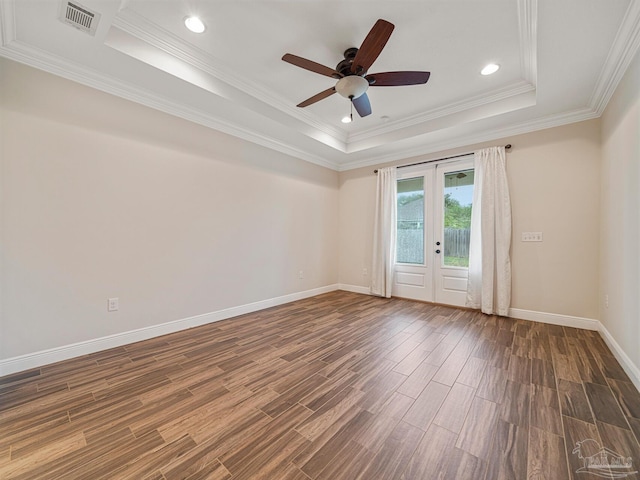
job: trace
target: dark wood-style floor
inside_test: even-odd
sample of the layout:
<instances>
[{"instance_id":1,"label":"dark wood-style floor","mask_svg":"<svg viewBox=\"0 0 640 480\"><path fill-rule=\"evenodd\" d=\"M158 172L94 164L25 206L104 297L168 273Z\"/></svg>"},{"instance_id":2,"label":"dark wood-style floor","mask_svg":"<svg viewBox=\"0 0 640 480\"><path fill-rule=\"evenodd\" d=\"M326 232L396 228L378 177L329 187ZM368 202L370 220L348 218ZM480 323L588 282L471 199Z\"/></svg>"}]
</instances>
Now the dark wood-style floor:
<instances>
[{"instance_id":1,"label":"dark wood-style floor","mask_svg":"<svg viewBox=\"0 0 640 480\"><path fill-rule=\"evenodd\" d=\"M640 395L597 333L505 318L397 299L388 300L345 292L332 293L193 329L0 378L0 479L266 479L281 480L488 479L596 479L591 473L575 473L584 463L573 451L577 442L590 439L633 461L634 471L640 463Z\"/></svg>"}]
</instances>

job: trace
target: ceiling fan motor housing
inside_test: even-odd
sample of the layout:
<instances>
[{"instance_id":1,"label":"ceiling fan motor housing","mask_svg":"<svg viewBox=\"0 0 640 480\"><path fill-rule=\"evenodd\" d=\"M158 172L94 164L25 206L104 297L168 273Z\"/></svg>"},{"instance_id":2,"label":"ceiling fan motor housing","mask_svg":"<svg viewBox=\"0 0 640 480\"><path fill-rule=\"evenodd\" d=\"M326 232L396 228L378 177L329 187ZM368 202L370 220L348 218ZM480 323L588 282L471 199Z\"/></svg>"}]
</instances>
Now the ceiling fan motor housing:
<instances>
[{"instance_id":1,"label":"ceiling fan motor housing","mask_svg":"<svg viewBox=\"0 0 640 480\"><path fill-rule=\"evenodd\" d=\"M337 71L344 76L354 75L351 71L351 67L354 59L358 51L358 48L352 47L344 51L344 59L336 67L336 71Z\"/></svg>"}]
</instances>

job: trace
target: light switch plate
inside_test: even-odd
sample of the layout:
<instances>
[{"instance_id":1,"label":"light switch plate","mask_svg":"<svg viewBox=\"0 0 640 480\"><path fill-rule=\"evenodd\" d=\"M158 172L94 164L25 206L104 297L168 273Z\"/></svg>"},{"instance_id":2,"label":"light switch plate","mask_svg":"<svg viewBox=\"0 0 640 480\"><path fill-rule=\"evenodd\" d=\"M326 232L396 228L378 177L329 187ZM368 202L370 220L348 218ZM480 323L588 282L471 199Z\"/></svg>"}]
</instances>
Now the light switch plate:
<instances>
[{"instance_id":1,"label":"light switch plate","mask_svg":"<svg viewBox=\"0 0 640 480\"><path fill-rule=\"evenodd\" d=\"M543 240L543 233L541 232L522 232L522 241L525 242L542 242Z\"/></svg>"}]
</instances>

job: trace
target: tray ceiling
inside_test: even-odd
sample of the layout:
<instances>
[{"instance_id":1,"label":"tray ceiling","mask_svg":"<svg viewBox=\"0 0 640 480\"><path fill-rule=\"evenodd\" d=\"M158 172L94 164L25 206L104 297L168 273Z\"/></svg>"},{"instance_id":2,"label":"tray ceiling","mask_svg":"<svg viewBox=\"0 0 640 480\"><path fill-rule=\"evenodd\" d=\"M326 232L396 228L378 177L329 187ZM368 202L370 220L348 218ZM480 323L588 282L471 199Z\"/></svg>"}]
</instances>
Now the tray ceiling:
<instances>
[{"instance_id":1,"label":"tray ceiling","mask_svg":"<svg viewBox=\"0 0 640 480\"><path fill-rule=\"evenodd\" d=\"M1 55L329 168L342 170L414 156L599 116L640 44L640 2L636 0L511 0L337 1L222 1L84 0L73 3L100 15L94 35L74 28L58 19L65 3L48 0L0 0L2 37ZM432 76L426 85L369 88L373 114L344 125L340 119L349 112L349 101L336 94L304 109L295 107L299 102L334 85L336 80L295 67L281 60L283 53L291 53L334 68L348 47L359 47L378 17L396 25L388 43L369 71L428 70ZM197 13L207 27L203 34L195 34L184 28L184 17ZM479 72L490 61L502 66L496 74L482 77Z\"/></svg>"}]
</instances>

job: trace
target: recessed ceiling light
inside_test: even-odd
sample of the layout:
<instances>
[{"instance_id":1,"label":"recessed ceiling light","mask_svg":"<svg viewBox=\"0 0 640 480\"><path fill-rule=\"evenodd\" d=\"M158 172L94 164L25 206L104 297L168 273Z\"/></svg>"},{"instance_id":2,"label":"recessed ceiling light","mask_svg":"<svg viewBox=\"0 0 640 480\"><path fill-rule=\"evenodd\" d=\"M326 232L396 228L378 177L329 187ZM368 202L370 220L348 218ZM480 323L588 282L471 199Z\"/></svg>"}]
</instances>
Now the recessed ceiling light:
<instances>
[{"instance_id":1,"label":"recessed ceiling light","mask_svg":"<svg viewBox=\"0 0 640 480\"><path fill-rule=\"evenodd\" d=\"M352 119L350 115L346 115L341 119L342 123L346 123L345 124L353 122L352 121Z\"/></svg>"},{"instance_id":2,"label":"recessed ceiling light","mask_svg":"<svg viewBox=\"0 0 640 480\"><path fill-rule=\"evenodd\" d=\"M203 33L205 30L205 26L203 22L199 18L195 16L189 16L184 19L185 26L193 33Z\"/></svg>"},{"instance_id":3,"label":"recessed ceiling light","mask_svg":"<svg viewBox=\"0 0 640 480\"><path fill-rule=\"evenodd\" d=\"M500 67L499 65L491 63L487 65L482 69L480 73L483 75L490 75L498 71Z\"/></svg>"}]
</instances>

